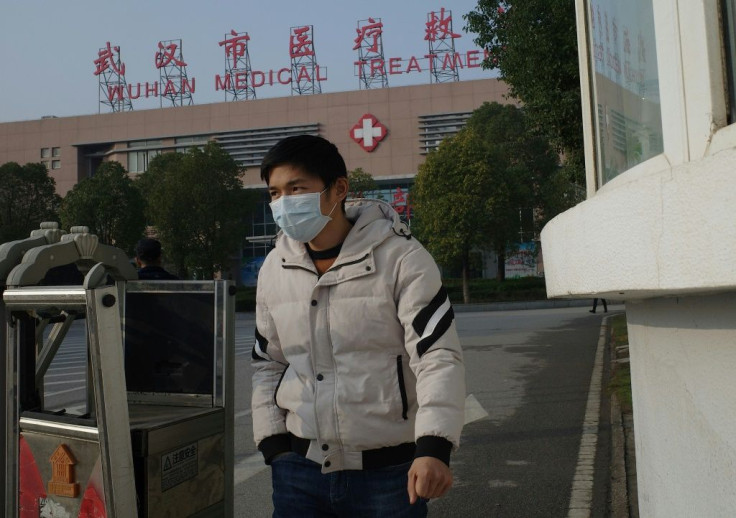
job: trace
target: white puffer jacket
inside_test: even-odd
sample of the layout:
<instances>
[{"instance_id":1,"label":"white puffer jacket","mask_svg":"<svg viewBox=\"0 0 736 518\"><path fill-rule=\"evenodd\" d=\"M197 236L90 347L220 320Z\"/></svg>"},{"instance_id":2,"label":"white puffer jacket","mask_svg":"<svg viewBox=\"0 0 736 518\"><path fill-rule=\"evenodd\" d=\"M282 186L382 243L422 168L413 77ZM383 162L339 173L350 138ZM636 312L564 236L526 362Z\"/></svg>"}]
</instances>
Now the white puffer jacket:
<instances>
[{"instance_id":1,"label":"white puffer jacket","mask_svg":"<svg viewBox=\"0 0 736 518\"><path fill-rule=\"evenodd\" d=\"M388 203L372 200L355 200L346 204L347 218L354 223L333 266L320 277L304 245L281 234L260 271L257 293L256 342L253 351L253 381L252 416L256 443L290 434L311 441L306 456L322 465L322 472L364 468L361 452L415 442L419 437L445 438L456 450L464 420L465 381L463 361L452 310L434 260L408 230Z\"/></svg>"}]
</instances>

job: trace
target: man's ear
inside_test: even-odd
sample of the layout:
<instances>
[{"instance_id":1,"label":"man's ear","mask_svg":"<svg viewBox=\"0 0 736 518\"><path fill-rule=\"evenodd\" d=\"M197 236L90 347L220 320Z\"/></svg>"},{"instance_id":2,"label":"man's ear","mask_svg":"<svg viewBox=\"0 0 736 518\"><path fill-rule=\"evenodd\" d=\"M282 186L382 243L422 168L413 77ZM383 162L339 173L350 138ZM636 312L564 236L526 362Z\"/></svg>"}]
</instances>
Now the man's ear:
<instances>
[{"instance_id":1,"label":"man's ear","mask_svg":"<svg viewBox=\"0 0 736 518\"><path fill-rule=\"evenodd\" d=\"M348 196L349 190L349 183L347 177L340 177L336 179L335 184L336 189L335 190L336 194L340 200L344 200Z\"/></svg>"}]
</instances>

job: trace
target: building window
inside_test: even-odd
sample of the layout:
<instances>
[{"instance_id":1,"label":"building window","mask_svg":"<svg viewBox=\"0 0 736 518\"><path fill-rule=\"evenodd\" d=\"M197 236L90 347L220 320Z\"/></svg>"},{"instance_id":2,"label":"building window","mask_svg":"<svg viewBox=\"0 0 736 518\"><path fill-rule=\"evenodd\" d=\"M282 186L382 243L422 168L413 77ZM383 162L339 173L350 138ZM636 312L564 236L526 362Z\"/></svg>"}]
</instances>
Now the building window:
<instances>
[{"instance_id":1,"label":"building window","mask_svg":"<svg viewBox=\"0 0 736 518\"><path fill-rule=\"evenodd\" d=\"M596 129L597 172L600 184L604 184L628 169L663 152L662 126L652 0L639 2L614 0L601 0L587 3L590 23L590 48L593 89L593 106L597 106Z\"/></svg>"},{"instance_id":2,"label":"building window","mask_svg":"<svg viewBox=\"0 0 736 518\"><path fill-rule=\"evenodd\" d=\"M209 139L209 137L205 136L192 136L188 137L179 137L175 138L175 143L176 151L181 152L185 152L190 149L194 147L203 150L205 146Z\"/></svg>"},{"instance_id":3,"label":"building window","mask_svg":"<svg viewBox=\"0 0 736 518\"><path fill-rule=\"evenodd\" d=\"M148 165L152 159L160 154L160 150L151 150L145 151L128 152L128 172L133 173L142 173L147 171Z\"/></svg>"},{"instance_id":4,"label":"building window","mask_svg":"<svg viewBox=\"0 0 736 518\"><path fill-rule=\"evenodd\" d=\"M45 166L45 167L48 171L49 169L49 165L50 165L48 160L44 160L40 162Z\"/></svg>"},{"instance_id":5,"label":"building window","mask_svg":"<svg viewBox=\"0 0 736 518\"><path fill-rule=\"evenodd\" d=\"M50 153L50 148L41 148L41 155L40 153L41 158L48 158L51 156Z\"/></svg>"},{"instance_id":6,"label":"building window","mask_svg":"<svg viewBox=\"0 0 736 518\"><path fill-rule=\"evenodd\" d=\"M60 148L58 147L53 147L52 150L52 156L55 157L59 157L60 155Z\"/></svg>"},{"instance_id":7,"label":"building window","mask_svg":"<svg viewBox=\"0 0 736 518\"><path fill-rule=\"evenodd\" d=\"M271 147L284 138L295 135L307 134L317 136L320 132L318 123L309 123L304 125L271 127L219 133L211 136L211 140L217 141L222 147L241 167L259 167L262 160Z\"/></svg>"},{"instance_id":8,"label":"building window","mask_svg":"<svg viewBox=\"0 0 736 518\"><path fill-rule=\"evenodd\" d=\"M59 160L52 160L51 163L51 168L54 169L60 169L61 167L61 161Z\"/></svg>"},{"instance_id":9,"label":"building window","mask_svg":"<svg viewBox=\"0 0 736 518\"><path fill-rule=\"evenodd\" d=\"M161 154L161 149L162 144L161 140L148 140L146 141L134 141L128 143L128 148L132 150L128 152L128 173L142 173L146 171L151 159Z\"/></svg>"},{"instance_id":10,"label":"building window","mask_svg":"<svg viewBox=\"0 0 736 518\"><path fill-rule=\"evenodd\" d=\"M450 113L431 115L425 115L419 116L419 136L421 154L426 154L438 148L441 141L458 133L466 124L468 119L472 114L472 112L461 112L459 113Z\"/></svg>"}]
</instances>

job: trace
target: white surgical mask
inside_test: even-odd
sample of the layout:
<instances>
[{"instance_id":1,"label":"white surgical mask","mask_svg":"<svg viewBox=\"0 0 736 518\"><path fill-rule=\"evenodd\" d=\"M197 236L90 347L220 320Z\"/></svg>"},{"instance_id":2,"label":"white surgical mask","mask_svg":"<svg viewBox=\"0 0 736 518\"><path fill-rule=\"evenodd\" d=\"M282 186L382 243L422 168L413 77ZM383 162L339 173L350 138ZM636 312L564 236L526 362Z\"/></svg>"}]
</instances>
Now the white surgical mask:
<instances>
[{"instance_id":1,"label":"white surgical mask","mask_svg":"<svg viewBox=\"0 0 736 518\"><path fill-rule=\"evenodd\" d=\"M274 220L287 236L297 241L305 243L315 238L332 218L330 216L337 204L335 204L327 216L322 214L320 208L320 197L327 189L320 192L282 196L270 204Z\"/></svg>"}]
</instances>

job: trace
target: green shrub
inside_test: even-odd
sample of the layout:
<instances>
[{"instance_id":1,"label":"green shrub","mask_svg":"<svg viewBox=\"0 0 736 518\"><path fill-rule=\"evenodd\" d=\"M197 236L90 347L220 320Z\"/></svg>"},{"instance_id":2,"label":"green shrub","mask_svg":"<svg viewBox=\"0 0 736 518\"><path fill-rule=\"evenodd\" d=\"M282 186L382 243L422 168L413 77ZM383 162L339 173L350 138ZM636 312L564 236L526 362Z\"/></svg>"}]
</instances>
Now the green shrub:
<instances>
[{"instance_id":1,"label":"green shrub","mask_svg":"<svg viewBox=\"0 0 736 518\"><path fill-rule=\"evenodd\" d=\"M235 312L250 312L255 311L256 303L256 287L244 286L238 286L235 301Z\"/></svg>"},{"instance_id":2,"label":"green shrub","mask_svg":"<svg viewBox=\"0 0 736 518\"><path fill-rule=\"evenodd\" d=\"M506 279L500 282L495 279L471 279L469 283L470 299L471 303L483 303L490 302L543 300L547 299L544 279L536 277ZM456 304L463 303L462 286L462 279L444 279L443 282L452 303Z\"/></svg>"},{"instance_id":3,"label":"green shrub","mask_svg":"<svg viewBox=\"0 0 736 518\"><path fill-rule=\"evenodd\" d=\"M616 363L613 368L610 381L608 385L608 394L615 393L624 412L632 412L632 406L631 373L629 363ZM610 341L610 348L615 351L617 347L629 344L626 314L615 315L611 320Z\"/></svg>"}]
</instances>

